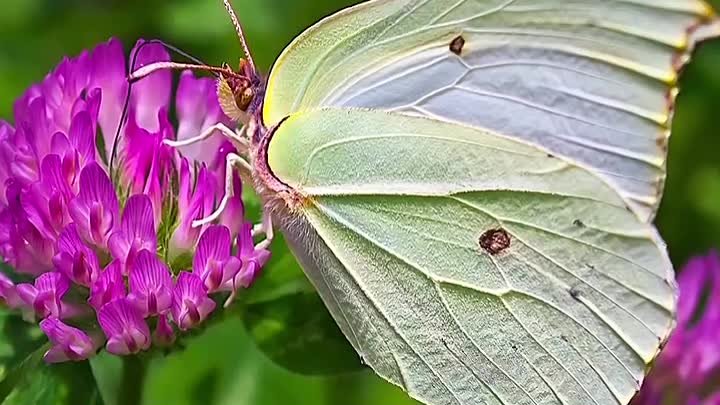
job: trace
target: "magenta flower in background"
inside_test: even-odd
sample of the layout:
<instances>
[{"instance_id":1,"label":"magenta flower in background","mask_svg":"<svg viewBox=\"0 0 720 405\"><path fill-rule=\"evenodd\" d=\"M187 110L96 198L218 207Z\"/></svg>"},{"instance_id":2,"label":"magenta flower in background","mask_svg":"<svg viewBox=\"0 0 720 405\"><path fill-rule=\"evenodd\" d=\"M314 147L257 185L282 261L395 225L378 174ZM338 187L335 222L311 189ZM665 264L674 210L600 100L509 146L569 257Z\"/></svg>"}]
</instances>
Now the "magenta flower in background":
<instances>
[{"instance_id":1,"label":"magenta flower in background","mask_svg":"<svg viewBox=\"0 0 720 405\"><path fill-rule=\"evenodd\" d=\"M203 281L209 292L215 292L234 277L240 269L241 265L240 259L232 255L232 244L230 232L226 226L210 226L203 234L199 241L197 251L193 261L193 273L199 276Z\"/></svg>"},{"instance_id":2,"label":"magenta flower in background","mask_svg":"<svg viewBox=\"0 0 720 405\"><path fill-rule=\"evenodd\" d=\"M248 287L252 284L259 274L261 268L266 264L270 257L270 252L266 250L256 249L252 241L252 227L250 223L246 223L241 226L237 239L238 254L242 267L235 277L233 287L237 286Z\"/></svg>"},{"instance_id":3,"label":"magenta flower in background","mask_svg":"<svg viewBox=\"0 0 720 405\"><path fill-rule=\"evenodd\" d=\"M45 355L46 362L75 361L89 358L103 345L111 354L126 355L148 349L152 342L163 346L172 345L181 331L200 326L217 308L215 300L222 301L248 286L270 255L264 246L255 246L250 230L253 226L245 221L239 176L234 179L234 196L218 221L194 229L192 223L213 213L224 194L224 157L235 147L218 133L205 143L175 150L163 142L193 137L217 123L232 124L218 105L214 80L182 72L176 96L172 98L172 74L168 71L157 72L133 84L126 123L122 127L115 156L111 156L128 89L126 59L120 42L114 39L74 58L67 58L40 83L32 86L14 104L14 125L0 120L0 258L15 270L15 274L0 274L0 297L9 308L35 315L52 346ZM130 55L138 54L135 68L170 58L162 45L138 42ZM168 119L170 110L176 111L179 121L175 124ZM114 161L112 173L108 163Z\"/></svg>"},{"instance_id":4,"label":"magenta flower in background","mask_svg":"<svg viewBox=\"0 0 720 405\"><path fill-rule=\"evenodd\" d=\"M216 305L215 302L208 298L208 292L201 278L194 273L182 272L178 277L176 287L173 293L172 314L178 326L182 330L186 330L195 327L207 317L214 309Z\"/></svg>"},{"instance_id":5,"label":"magenta flower in background","mask_svg":"<svg viewBox=\"0 0 720 405\"><path fill-rule=\"evenodd\" d=\"M40 328L45 333L52 344L51 348L45 355L45 360L50 363L61 362L71 360L80 360L85 359L92 355L97 348L96 344L86 333L79 329L67 325L58 319L53 317L49 317L40 322Z\"/></svg>"},{"instance_id":6,"label":"magenta flower in background","mask_svg":"<svg viewBox=\"0 0 720 405\"><path fill-rule=\"evenodd\" d=\"M90 290L88 302L97 312L106 304L111 301L116 297L122 297L126 295L126 288L124 279L121 272L122 265L119 260L115 260L107 265L92 285Z\"/></svg>"},{"instance_id":7,"label":"magenta flower in background","mask_svg":"<svg viewBox=\"0 0 720 405\"><path fill-rule=\"evenodd\" d=\"M70 287L70 282L61 272L49 272L43 274L36 278L34 284L23 283L17 286L17 293L27 307L32 309L38 318L45 318L51 316L58 317L65 317L68 313L68 309L67 304L62 301Z\"/></svg>"},{"instance_id":8,"label":"magenta flower in background","mask_svg":"<svg viewBox=\"0 0 720 405\"><path fill-rule=\"evenodd\" d=\"M153 252L157 251L157 238L153 208L151 200L145 195L141 194L137 194L130 197L127 202L119 226L108 241L108 248L112 255L123 262L123 274L128 275L135 266L135 261L141 250L147 250Z\"/></svg>"},{"instance_id":9,"label":"magenta flower in background","mask_svg":"<svg viewBox=\"0 0 720 405\"><path fill-rule=\"evenodd\" d=\"M658 357L652 370L640 391L630 404L635 405L720 405L720 393L716 384L720 379L720 255L714 251L705 256L693 258L684 268L678 278L680 293L676 327L665 347Z\"/></svg>"},{"instance_id":10,"label":"magenta flower in background","mask_svg":"<svg viewBox=\"0 0 720 405\"><path fill-rule=\"evenodd\" d=\"M98 313L98 320L101 327L108 339L106 348L110 353L121 355L134 354L138 352L149 348L151 342L150 335L150 331L141 311L131 302L126 298L120 297L104 305Z\"/></svg>"},{"instance_id":11,"label":"magenta flower in background","mask_svg":"<svg viewBox=\"0 0 720 405\"><path fill-rule=\"evenodd\" d=\"M170 269L157 255L154 251L142 250L138 255L130 274L129 278L130 292L127 298L145 317L167 313L170 309L172 298L173 282Z\"/></svg>"},{"instance_id":12,"label":"magenta flower in background","mask_svg":"<svg viewBox=\"0 0 720 405\"><path fill-rule=\"evenodd\" d=\"M119 220L119 204L114 187L104 170L98 163L92 162L84 167L80 173L79 184L79 194L71 200L68 207L70 214L88 245L101 249L106 249L108 240L111 235L116 224Z\"/></svg>"},{"instance_id":13,"label":"magenta flower in background","mask_svg":"<svg viewBox=\"0 0 720 405\"><path fill-rule=\"evenodd\" d=\"M171 346L175 342L176 338L172 325L171 325L167 315L158 316L157 326L153 334L153 342L160 346Z\"/></svg>"},{"instance_id":14,"label":"magenta flower in background","mask_svg":"<svg viewBox=\"0 0 720 405\"><path fill-rule=\"evenodd\" d=\"M20 306L22 301L20 297L18 296L15 285L12 282L4 273L0 273L0 298L8 307L12 309L16 308Z\"/></svg>"},{"instance_id":15,"label":"magenta flower in background","mask_svg":"<svg viewBox=\"0 0 720 405\"><path fill-rule=\"evenodd\" d=\"M53 258L55 269L77 284L87 287L91 286L97 278L100 273L100 265L95 251L85 244L78 233L76 224L73 223L66 226L64 230L59 235L56 246L57 253Z\"/></svg>"}]
</instances>

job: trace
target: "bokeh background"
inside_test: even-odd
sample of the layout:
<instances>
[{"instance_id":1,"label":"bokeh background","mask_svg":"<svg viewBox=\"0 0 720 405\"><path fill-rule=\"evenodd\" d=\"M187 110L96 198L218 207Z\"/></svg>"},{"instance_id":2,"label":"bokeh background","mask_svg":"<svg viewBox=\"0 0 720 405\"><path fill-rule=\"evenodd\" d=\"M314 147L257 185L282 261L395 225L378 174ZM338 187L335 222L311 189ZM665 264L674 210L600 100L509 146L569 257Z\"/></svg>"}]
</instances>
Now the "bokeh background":
<instances>
[{"instance_id":1,"label":"bokeh background","mask_svg":"<svg viewBox=\"0 0 720 405\"><path fill-rule=\"evenodd\" d=\"M350 349L280 240L274 248L274 258L267 271L240 308L230 311L202 334L188 338L183 349L165 355L154 353L147 376L133 375L130 369L123 376L142 384L142 404L262 405L289 404L305 405L393 405L412 404L405 395L365 370ZM40 80L64 55L73 55L113 36L121 38L128 48L139 38L160 38L215 66L225 62L236 65L241 49L219 0L0 0L0 119L12 120L12 102L32 83ZM664 200L657 221L677 269L691 256L720 245L720 41L703 45L682 77L673 135L670 143L669 174ZM123 372L114 358L100 357L92 362L59 366L46 371L14 388L0 382L1 404L115 404ZM256 61L265 72L292 38L320 18L358 1L344 0L234 0L235 6L245 27ZM42 338L36 330L16 318L0 313L0 324L5 336L0 342L0 378ZM250 209L257 216L258 206L248 194Z\"/></svg>"}]
</instances>

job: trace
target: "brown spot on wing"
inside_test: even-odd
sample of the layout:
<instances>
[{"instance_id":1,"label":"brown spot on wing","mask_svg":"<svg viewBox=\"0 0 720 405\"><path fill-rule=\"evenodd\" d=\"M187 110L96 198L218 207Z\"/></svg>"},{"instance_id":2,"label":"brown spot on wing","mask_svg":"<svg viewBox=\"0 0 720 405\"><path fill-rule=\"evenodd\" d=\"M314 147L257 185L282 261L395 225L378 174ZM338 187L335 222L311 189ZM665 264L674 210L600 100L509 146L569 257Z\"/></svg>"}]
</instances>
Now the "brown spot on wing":
<instances>
[{"instance_id":1,"label":"brown spot on wing","mask_svg":"<svg viewBox=\"0 0 720 405\"><path fill-rule=\"evenodd\" d=\"M496 255L509 247L511 243L510 235L504 230L499 228L497 229L490 229L482 234L479 239L479 245L487 252L492 255Z\"/></svg>"},{"instance_id":2,"label":"brown spot on wing","mask_svg":"<svg viewBox=\"0 0 720 405\"><path fill-rule=\"evenodd\" d=\"M461 55L463 48L465 44L465 39L461 36L463 35L459 35L452 40L449 46L450 51L459 56Z\"/></svg>"}]
</instances>

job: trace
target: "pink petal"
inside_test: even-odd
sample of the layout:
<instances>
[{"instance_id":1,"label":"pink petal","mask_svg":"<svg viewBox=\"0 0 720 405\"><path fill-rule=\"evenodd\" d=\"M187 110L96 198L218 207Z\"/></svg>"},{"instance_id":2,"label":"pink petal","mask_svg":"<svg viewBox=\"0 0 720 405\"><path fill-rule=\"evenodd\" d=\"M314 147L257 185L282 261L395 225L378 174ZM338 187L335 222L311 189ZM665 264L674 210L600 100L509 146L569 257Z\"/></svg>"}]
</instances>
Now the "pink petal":
<instances>
[{"instance_id":1,"label":"pink petal","mask_svg":"<svg viewBox=\"0 0 720 405\"><path fill-rule=\"evenodd\" d=\"M167 109L169 105L171 88L172 74L168 69L154 73L142 79L134 84L132 94L131 105L136 115L136 119L139 126L153 132L159 129L158 115L161 109ZM139 40L131 52L130 60L135 62L133 71L154 62L170 60L169 55L162 45L156 44L143 45L145 41Z\"/></svg>"},{"instance_id":2,"label":"pink petal","mask_svg":"<svg viewBox=\"0 0 720 405\"><path fill-rule=\"evenodd\" d=\"M52 153L62 156L72 151L72 147L68 138L65 133L61 132L56 132L51 139L51 149Z\"/></svg>"},{"instance_id":3,"label":"pink petal","mask_svg":"<svg viewBox=\"0 0 720 405\"><path fill-rule=\"evenodd\" d=\"M56 246L56 250L58 253L54 256L53 261L57 269L72 281L83 286L89 287L97 277L100 271L100 266L99 261L94 251L84 244L77 230L77 225L73 223L69 225L63 230L58 239Z\"/></svg>"},{"instance_id":4,"label":"pink petal","mask_svg":"<svg viewBox=\"0 0 720 405\"><path fill-rule=\"evenodd\" d=\"M252 236L252 230L253 226L249 223L244 223L239 233L237 238L238 248L239 249L238 254L241 258L250 257L253 253L255 249L254 242Z\"/></svg>"},{"instance_id":5,"label":"pink petal","mask_svg":"<svg viewBox=\"0 0 720 405\"><path fill-rule=\"evenodd\" d=\"M149 348L151 342L149 329L139 310L126 300L121 298L113 301L103 306L99 312L98 316L98 320L103 331L108 338L107 349L111 353L119 355L125 355L135 353Z\"/></svg>"},{"instance_id":6,"label":"pink petal","mask_svg":"<svg viewBox=\"0 0 720 405\"><path fill-rule=\"evenodd\" d=\"M16 286L16 291L19 297L25 304L27 306L32 308L38 293L37 289L31 284L25 283L21 283Z\"/></svg>"},{"instance_id":7,"label":"pink petal","mask_svg":"<svg viewBox=\"0 0 720 405\"><path fill-rule=\"evenodd\" d=\"M27 192L22 195L20 200L28 222L37 230L43 239L47 240L52 244L58 236L58 232L56 228L62 229L62 216L60 219L60 223L56 224L51 215L49 208L49 200L42 190L42 187L38 182L30 188L34 191L32 192Z\"/></svg>"},{"instance_id":8,"label":"pink petal","mask_svg":"<svg viewBox=\"0 0 720 405\"><path fill-rule=\"evenodd\" d=\"M47 238L31 223L25 218L15 218L17 227L11 238L10 244L13 246L14 260L12 264L17 272L36 276L46 272L52 270L53 240Z\"/></svg>"},{"instance_id":9,"label":"pink petal","mask_svg":"<svg viewBox=\"0 0 720 405\"><path fill-rule=\"evenodd\" d=\"M220 219L220 224L226 226L231 232L231 238L234 238L241 230L245 215L244 205L242 199L242 183L240 177L237 173L234 173L233 178L233 195L230 199Z\"/></svg>"},{"instance_id":10,"label":"pink petal","mask_svg":"<svg viewBox=\"0 0 720 405\"><path fill-rule=\"evenodd\" d=\"M155 343L161 346L171 346L176 339L175 333L168 319L167 315L159 315L156 328L153 334L153 339Z\"/></svg>"},{"instance_id":11,"label":"pink petal","mask_svg":"<svg viewBox=\"0 0 720 405\"><path fill-rule=\"evenodd\" d=\"M140 309L144 316L147 316L165 313L170 309L172 302L172 274L168 266L159 259L157 255L146 250L141 250L138 255L129 277L130 287L130 293L128 298L136 307Z\"/></svg>"},{"instance_id":12,"label":"pink petal","mask_svg":"<svg viewBox=\"0 0 720 405\"><path fill-rule=\"evenodd\" d=\"M62 299L69 289L70 287L70 281L62 274L55 272L51 272L40 275L35 281L35 286L39 292L48 291L52 292L56 295L58 299Z\"/></svg>"},{"instance_id":13,"label":"pink petal","mask_svg":"<svg viewBox=\"0 0 720 405\"><path fill-rule=\"evenodd\" d=\"M34 152L35 158L38 162L50 152L50 135L56 132L68 128L60 128L56 126L49 120L47 104L44 97L37 97L30 102L28 108L28 115L23 117L18 117L16 113L16 119L20 118L17 122L18 128L22 128L28 141Z\"/></svg>"},{"instance_id":14,"label":"pink petal","mask_svg":"<svg viewBox=\"0 0 720 405\"><path fill-rule=\"evenodd\" d=\"M85 360L94 354L96 348L95 344L89 336L81 330L67 325L55 317L50 317L40 322L40 327L52 344L52 347L45 353L44 358L46 362L51 363L61 362L70 360L75 361Z\"/></svg>"},{"instance_id":15,"label":"pink petal","mask_svg":"<svg viewBox=\"0 0 720 405\"><path fill-rule=\"evenodd\" d=\"M64 176L59 155L52 154L46 156L41 164L40 180L30 186L30 192L25 192L20 195L21 204L29 221L42 235L46 239L53 243L62 229L70 220L67 210L67 203L72 196L72 192Z\"/></svg>"},{"instance_id":16,"label":"pink petal","mask_svg":"<svg viewBox=\"0 0 720 405\"><path fill-rule=\"evenodd\" d=\"M89 113L85 111L82 111L73 117L69 132L69 140L75 151L79 154L82 159L80 165L82 166L89 161L94 160L95 154L95 135L94 124Z\"/></svg>"},{"instance_id":17,"label":"pink petal","mask_svg":"<svg viewBox=\"0 0 720 405\"><path fill-rule=\"evenodd\" d=\"M8 123L6 121L0 120L0 187L3 187L10 174L10 167L11 158L6 154L12 150L6 147L12 145L15 131L13 127ZM7 203L4 192L0 192L0 206L6 205Z\"/></svg>"},{"instance_id":18,"label":"pink petal","mask_svg":"<svg viewBox=\"0 0 720 405\"><path fill-rule=\"evenodd\" d=\"M101 101L98 121L104 138L105 150L105 157L110 155L116 132L120 121L125 97L127 92L126 65L123 47L120 41L116 39L111 39L106 43L99 46L94 49L91 56L91 81L90 88L99 88L101 92Z\"/></svg>"},{"instance_id":19,"label":"pink petal","mask_svg":"<svg viewBox=\"0 0 720 405\"><path fill-rule=\"evenodd\" d=\"M27 306L33 309L38 317L43 318L50 316L61 318L68 315L62 300L70 287L70 282L63 274L56 272L49 272L41 275L35 280L34 286L29 284L21 284L17 286L16 290L21 299L25 302Z\"/></svg>"},{"instance_id":20,"label":"pink petal","mask_svg":"<svg viewBox=\"0 0 720 405\"><path fill-rule=\"evenodd\" d=\"M224 263L230 258L231 248L230 230L223 226L215 225L207 228L200 238L193 262L193 273L197 275L204 280L205 284L211 292L215 290L226 281L232 278L235 274L227 275L224 274Z\"/></svg>"},{"instance_id":21,"label":"pink petal","mask_svg":"<svg viewBox=\"0 0 720 405\"><path fill-rule=\"evenodd\" d=\"M108 244L110 251L114 258L121 260L126 265L126 269L132 268L133 262L140 250L145 249L155 252L157 248L157 236L155 231L153 207L148 197L144 195L134 195L129 198L124 209L120 226L111 237Z\"/></svg>"},{"instance_id":22,"label":"pink petal","mask_svg":"<svg viewBox=\"0 0 720 405\"><path fill-rule=\"evenodd\" d=\"M114 260L101 272L96 281L92 284L88 301L93 308L98 311L107 303L116 299L125 297L125 282L122 275L122 263L118 260Z\"/></svg>"},{"instance_id":23,"label":"pink petal","mask_svg":"<svg viewBox=\"0 0 720 405\"><path fill-rule=\"evenodd\" d=\"M218 290L225 284L233 278L240 268L241 264L239 259L230 255L231 253L232 243L230 237L230 232L226 227L219 225L214 225L207 228L200 239L193 263L193 273L198 275L203 281L209 292L214 292Z\"/></svg>"},{"instance_id":24,"label":"pink petal","mask_svg":"<svg viewBox=\"0 0 720 405\"><path fill-rule=\"evenodd\" d=\"M113 185L105 172L97 163L91 162L82 171L80 177L80 190L78 195L70 204L70 214L72 218L78 225L78 229L82 237L88 242L102 249L107 248L107 241L119 216L119 203Z\"/></svg>"},{"instance_id":25,"label":"pink petal","mask_svg":"<svg viewBox=\"0 0 720 405\"><path fill-rule=\"evenodd\" d=\"M40 183L45 189L45 194L49 195L55 192L59 193L63 198L65 204L75 195L71 186L71 180L75 180L73 178L69 178L66 169L63 165L63 163L58 155L52 154L45 157L41 164L40 179Z\"/></svg>"},{"instance_id":26,"label":"pink petal","mask_svg":"<svg viewBox=\"0 0 720 405\"><path fill-rule=\"evenodd\" d=\"M124 210L121 223L120 231L132 236L148 244L153 250L156 248L157 242L152 204L147 196L143 195L134 195L129 198Z\"/></svg>"},{"instance_id":27,"label":"pink petal","mask_svg":"<svg viewBox=\"0 0 720 405\"><path fill-rule=\"evenodd\" d=\"M197 275L186 272L181 272L178 277L175 288L173 292L173 298L172 313L176 323L181 330L186 330L195 327L205 319L215 308L215 302L207 297L207 290L201 279Z\"/></svg>"},{"instance_id":28,"label":"pink petal","mask_svg":"<svg viewBox=\"0 0 720 405\"><path fill-rule=\"evenodd\" d=\"M148 194L151 198L156 211L160 210L162 194L169 191L160 187L158 182L168 183L170 174L175 170L175 150L162 143L164 139L170 139L174 138L172 126L167 117L166 111L163 107L160 112L160 129L155 132L150 132L136 124L132 111L125 128L124 144L121 150L122 162L122 177L127 183L127 187L132 194Z\"/></svg>"},{"instance_id":29,"label":"pink petal","mask_svg":"<svg viewBox=\"0 0 720 405\"><path fill-rule=\"evenodd\" d=\"M214 208L216 187L214 179L205 166L201 167L193 187L192 180L187 160L183 159L181 167L180 177L180 192L178 196L178 216L181 220L179 225L174 231L170 243L170 257L174 258L185 252L194 248L204 228L196 228L192 226L192 222L203 218L207 215L211 214Z\"/></svg>"},{"instance_id":30,"label":"pink petal","mask_svg":"<svg viewBox=\"0 0 720 405\"><path fill-rule=\"evenodd\" d=\"M0 273L0 296L5 302L8 307L12 309L17 308L22 304L22 301L18 295L14 284L4 273Z\"/></svg>"},{"instance_id":31,"label":"pink petal","mask_svg":"<svg viewBox=\"0 0 720 405\"><path fill-rule=\"evenodd\" d=\"M181 75L176 97L177 112L179 121L177 139L181 140L200 135L203 131L215 124L221 123L232 128L232 124L229 118L225 116L220 107L217 97L215 80L207 78L196 78L192 72L184 71ZM183 155L197 162L214 163L221 146L226 140L222 134L217 132L202 143L186 146L180 149Z\"/></svg>"}]
</instances>

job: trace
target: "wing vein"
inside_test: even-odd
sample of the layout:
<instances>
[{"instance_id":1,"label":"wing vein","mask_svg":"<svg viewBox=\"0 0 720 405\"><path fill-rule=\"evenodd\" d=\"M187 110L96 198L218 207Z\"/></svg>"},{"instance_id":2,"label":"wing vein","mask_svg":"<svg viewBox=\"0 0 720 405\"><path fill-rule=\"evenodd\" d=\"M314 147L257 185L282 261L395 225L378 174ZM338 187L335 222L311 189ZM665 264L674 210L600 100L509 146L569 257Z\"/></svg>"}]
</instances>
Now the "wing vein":
<instances>
[{"instance_id":1,"label":"wing vein","mask_svg":"<svg viewBox=\"0 0 720 405\"><path fill-rule=\"evenodd\" d=\"M525 325L520 319L513 311L504 299L502 299L503 305L529 337L546 353L552 358L555 363L561 367L582 390L596 405L599 405L596 399L589 393L584 385L580 383L577 377L567 369L563 363L559 361L555 355L549 351Z\"/></svg>"},{"instance_id":2,"label":"wing vein","mask_svg":"<svg viewBox=\"0 0 720 405\"><path fill-rule=\"evenodd\" d=\"M553 262L554 265L582 284L601 295L614 304L624 312L634 319L648 331L657 337L657 335L645 322L640 319L633 313L624 306L620 304L610 297L604 292L590 283L584 280L573 272L569 272L566 268L558 266ZM528 266L534 269L535 271L553 281L563 289L569 291L573 288L562 281L540 269L536 265L520 255L515 255L516 258L520 260ZM520 240L522 244L537 253L532 247L527 245L524 241Z\"/></svg>"},{"instance_id":3,"label":"wing vein","mask_svg":"<svg viewBox=\"0 0 720 405\"><path fill-rule=\"evenodd\" d=\"M564 238L570 241L588 246L604 252L618 258L642 269L658 279L665 281L665 279L659 275L615 253L598 247L591 244L550 231L532 224L528 224L515 220L509 220L506 222L514 223L535 229L553 235ZM450 196L449 198L462 203L467 206L475 209L495 219L501 224L505 224L505 220L482 208L470 202L458 197ZM630 291L637 292L635 293L660 307L669 310L669 309L638 291L637 291L624 283L604 273L598 272L598 273L615 281ZM533 248L536 252L554 263L555 263L553 259L544 253L538 250ZM526 243L527 246L532 248L532 246ZM515 234L513 233L513 236L520 238Z\"/></svg>"},{"instance_id":4,"label":"wing vein","mask_svg":"<svg viewBox=\"0 0 720 405\"><path fill-rule=\"evenodd\" d=\"M354 280L359 289L368 299L391 328L393 332L399 339L403 341L419 360L425 364L431 372L451 395L454 399L457 405L464 405L455 393L445 381L436 371L417 351L407 338L400 332L398 328L383 311L369 292L360 282L360 277L353 271L351 266L347 265L338 255L335 256L338 260L348 272ZM344 226L348 228L348 224L338 216L332 210L328 210L327 207L317 204L317 207ZM372 239L361 233L356 230L352 231L372 243ZM323 238L326 244L329 246L328 240ZM425 274L421 270L420 274Z\"/></svg>"},{"instance_id":5,"label":"wing vein","mask_svg":"<svg viewBox=\"0 0 720 405\"><path fill-rule=\"evenodd\" d=\"M442 292L440 284L433 279L433 284L437 294L448 314L458 328L476 350L498 370L504 375L530 399L533 404L537 405L537 403L531 395L505 370L481 349L479 345L475 341L462 326L451 309ZM486 383L485 384L489 389L504 405L505 401L501 400L498 394ZM474 375L476 370L463 363ZM484 382L484 380L476 376L477 379Z\"/></svg>"}]
</instances>

